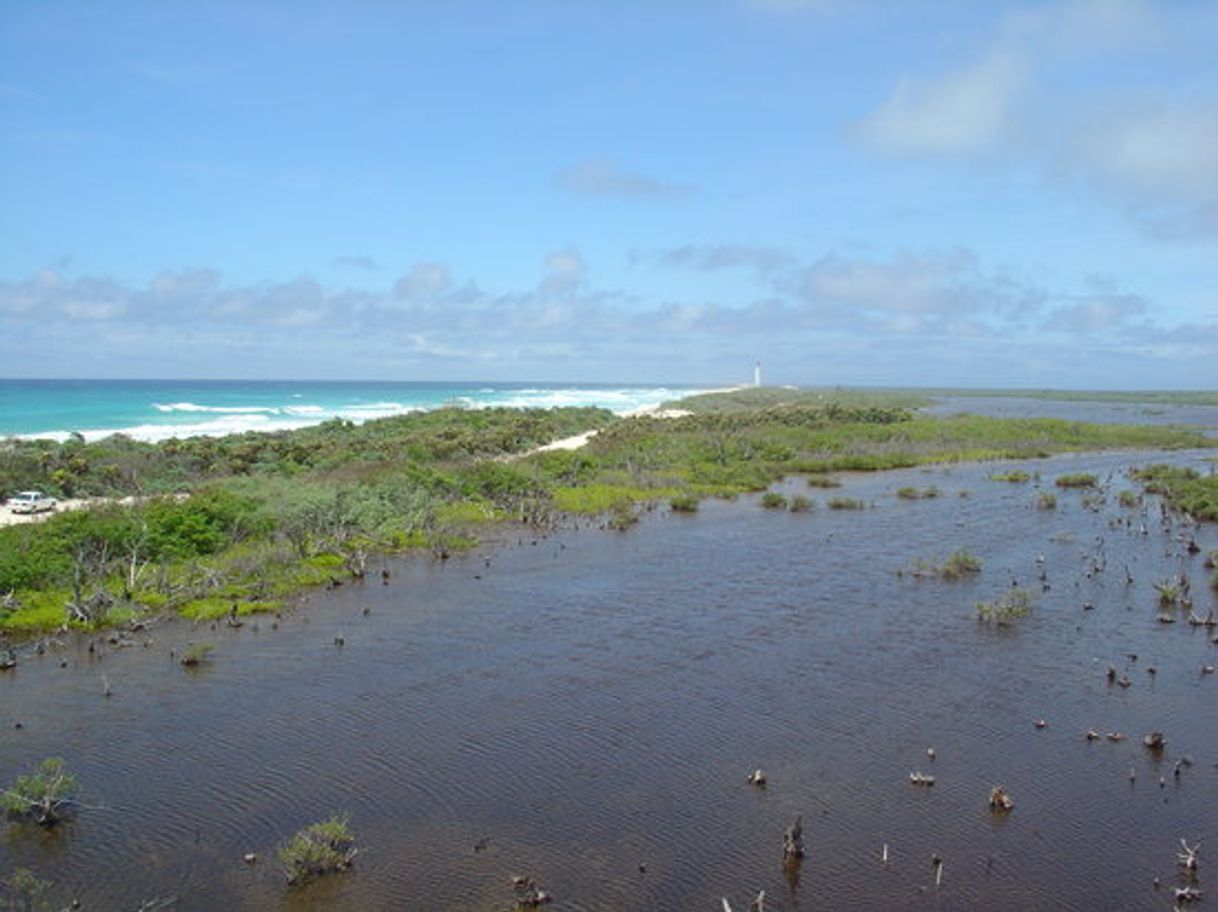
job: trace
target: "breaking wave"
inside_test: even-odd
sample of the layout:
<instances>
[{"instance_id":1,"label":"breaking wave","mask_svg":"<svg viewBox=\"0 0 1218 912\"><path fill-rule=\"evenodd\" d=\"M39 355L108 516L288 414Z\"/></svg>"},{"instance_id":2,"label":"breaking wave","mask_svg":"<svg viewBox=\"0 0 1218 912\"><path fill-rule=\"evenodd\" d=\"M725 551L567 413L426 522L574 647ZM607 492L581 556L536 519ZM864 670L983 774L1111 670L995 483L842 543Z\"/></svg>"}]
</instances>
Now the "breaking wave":
<instances>
[{"instance_id":1,"label":"breaking wave","mask_svg":"<svg viewBox=\"0 0 1218 912\"><path fill-rule=\"evenodd\" d=\"M519 408L602 407L622 416L656 408L665 402L702 391L664 387L474 387L458 385L448 389L431 387L412 391L404 396L363 401L324 392L276 392L279 402L267 395L262 403L224 404L190 401L153 401L144 407L149 419L122 426L103 427L107 422L100 415L94 428L75 431L90 441L117 434L148 442L199 436L222 436L252 432L276 432L293 430L336 419L360 423L444 407L474 409L504 407ZM74 433L70 430L54 430L35 433L18 433L19 438L66 440Z\"/></svg>"}]
</instances>

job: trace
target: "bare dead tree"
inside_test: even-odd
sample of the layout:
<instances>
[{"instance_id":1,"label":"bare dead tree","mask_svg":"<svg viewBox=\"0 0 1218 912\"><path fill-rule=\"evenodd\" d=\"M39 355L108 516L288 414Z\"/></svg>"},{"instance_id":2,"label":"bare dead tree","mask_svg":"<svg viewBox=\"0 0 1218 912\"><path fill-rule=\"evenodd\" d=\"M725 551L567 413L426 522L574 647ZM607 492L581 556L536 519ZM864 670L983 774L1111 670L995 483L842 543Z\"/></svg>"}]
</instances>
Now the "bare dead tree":
<instances>
[{"instance_id":1,"label":"bare dead tree","mask_svg":"<svg viewBox=\"0 0 1218 912\"><path fill-rule=\"evenodd\" d=\"M805 852L802 830L802 815L796 817L794 823L784 832L784 862L796 862L804 858Z\"/></svg>"}]
</instances>

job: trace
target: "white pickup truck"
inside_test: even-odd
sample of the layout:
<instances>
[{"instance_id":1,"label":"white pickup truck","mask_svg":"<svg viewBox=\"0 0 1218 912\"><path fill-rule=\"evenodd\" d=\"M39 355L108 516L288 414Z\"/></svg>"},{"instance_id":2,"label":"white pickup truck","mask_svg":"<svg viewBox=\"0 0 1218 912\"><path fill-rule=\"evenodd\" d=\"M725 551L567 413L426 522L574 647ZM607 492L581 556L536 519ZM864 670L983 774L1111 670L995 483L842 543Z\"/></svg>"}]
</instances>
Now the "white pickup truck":
<instances>
[{"instance_id":1,"label":"white pickup truck","mask_svg":"<svg viewBox=\"0 0 1218 912\"><path fill-rule=\"evenodd\" d=\"M54 510L57 503L56 498L38 491L24 491L16 494L8 499L8 507L13 514L22 513L31 514L46 511Z\"/></svg>"}]
</instances>

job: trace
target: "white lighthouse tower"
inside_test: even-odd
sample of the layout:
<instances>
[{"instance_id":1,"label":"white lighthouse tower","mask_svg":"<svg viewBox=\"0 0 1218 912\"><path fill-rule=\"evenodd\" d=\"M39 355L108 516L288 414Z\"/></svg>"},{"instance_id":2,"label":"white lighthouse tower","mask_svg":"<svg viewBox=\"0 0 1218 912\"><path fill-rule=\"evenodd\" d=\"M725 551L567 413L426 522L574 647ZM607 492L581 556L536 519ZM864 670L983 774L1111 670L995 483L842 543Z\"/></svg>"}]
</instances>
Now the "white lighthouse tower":
<instances>
[{"instance_id":1,"label":"white lighthouse tower","mask_svg":"<svg viewBox=\"0 0 1218 912\"><path fill-rule=\"evenodd\" d=\"M758 388L761 387L762 383L761 367L760 360L755 363L753 385Z\"/></svg>"}]
</instances>

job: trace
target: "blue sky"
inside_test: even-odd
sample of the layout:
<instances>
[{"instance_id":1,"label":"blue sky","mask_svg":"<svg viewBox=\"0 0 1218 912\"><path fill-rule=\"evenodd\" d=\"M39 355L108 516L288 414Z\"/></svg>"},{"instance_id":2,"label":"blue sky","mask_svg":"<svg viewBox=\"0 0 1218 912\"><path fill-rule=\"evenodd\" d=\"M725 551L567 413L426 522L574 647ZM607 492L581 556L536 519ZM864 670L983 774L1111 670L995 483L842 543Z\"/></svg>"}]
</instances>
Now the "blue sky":
<instances>
[{"instance_id":1,"label":"blue sky","mask_svg":"<svg viewBox=\"0 0 1218 912\"><path fill-rule=\"evenodd\" d=\"M1088 0L1033 3L836 0L662 0L598 2L72 2L7 0L0 16L0 376L466 379L725 383L748 379L758 357L769 381L816 385L928 385L1096 388L1212 388L1218 385L1218 4Z\"/></svg>"}]
</instances>

